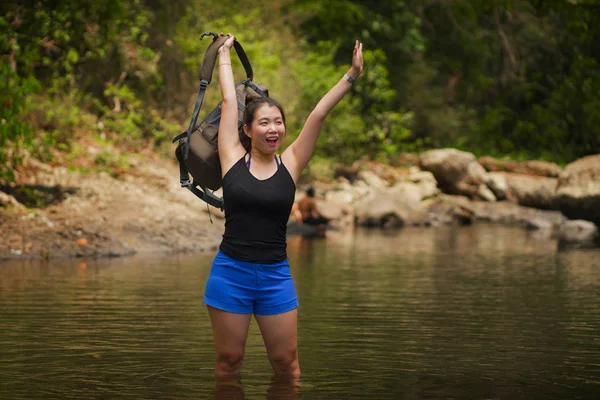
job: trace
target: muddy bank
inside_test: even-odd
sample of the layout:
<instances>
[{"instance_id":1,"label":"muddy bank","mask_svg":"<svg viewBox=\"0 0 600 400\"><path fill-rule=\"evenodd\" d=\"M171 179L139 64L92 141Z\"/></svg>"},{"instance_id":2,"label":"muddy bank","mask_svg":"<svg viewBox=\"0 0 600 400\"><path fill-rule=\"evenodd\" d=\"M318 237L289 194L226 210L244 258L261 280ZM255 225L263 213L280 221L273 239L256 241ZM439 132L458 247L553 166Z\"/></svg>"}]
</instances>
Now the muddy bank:
<instances>
[{"instance_id":1,"label":"muddy bank","mask_svg":"<svg viewBox=\"0 0 600 400\"><path fill-rule=\"evenodd\" d=\"M30 159L18 173L16 184L2 186L2 206L0 210L0 261L15 259L45 259L67 257L113 257L144 253L196 252L216 249L220 242L223 229L223 221L215 217L211 223L204 204L179 186L177 168L173 163L150 154L124 175L118 179L106 173L87 173L73 172L61 167L55 168Z\"/></svg>"}]
</instances>

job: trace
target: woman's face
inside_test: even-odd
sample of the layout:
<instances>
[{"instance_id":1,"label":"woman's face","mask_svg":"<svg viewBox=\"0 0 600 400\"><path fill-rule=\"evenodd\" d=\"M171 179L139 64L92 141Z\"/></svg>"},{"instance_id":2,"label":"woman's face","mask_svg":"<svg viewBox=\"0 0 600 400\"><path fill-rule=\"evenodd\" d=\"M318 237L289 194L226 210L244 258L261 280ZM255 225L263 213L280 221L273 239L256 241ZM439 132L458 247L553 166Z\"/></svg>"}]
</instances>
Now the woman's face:
<instances>
[{"instance_id":1,"label":"woman's face","mask_svg":"<svg viewBox=\"0 0 600 400\"><path fill-rule=\"evenodd\" d=\"M275 153L280 147L286 132L281 112L276 106L272 106L267 104L264 104L255 111L254 119L250 127L244 125L244 130L247 136L251 138L253 148L265 153Z\"/></svg>"}]
</instances>

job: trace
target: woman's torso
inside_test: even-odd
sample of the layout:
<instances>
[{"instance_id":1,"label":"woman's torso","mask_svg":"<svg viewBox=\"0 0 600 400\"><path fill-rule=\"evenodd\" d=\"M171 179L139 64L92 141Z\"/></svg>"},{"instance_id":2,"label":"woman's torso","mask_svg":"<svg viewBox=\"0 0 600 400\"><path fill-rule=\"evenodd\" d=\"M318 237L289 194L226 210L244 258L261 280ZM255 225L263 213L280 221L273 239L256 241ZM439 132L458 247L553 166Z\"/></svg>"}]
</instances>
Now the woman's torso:
<instances>
[{"instance_id":1,"label":"woman's torso","mask_svg":"<svg viewBox=\"0 0 600 400\"><path fill-rule=\"evenodd\" d=\"M279 162L276 172L267 179L261 180L254 177L246 165L244 156L230 168L223 178L223 193L225 216L225 231L220 247L221 251L230 257L240 260L261 263L273 263L286 259L286 236L288 219L294 202L295 192L295 184L290 174L284 164Z\"/></svg>"}]
</instances>

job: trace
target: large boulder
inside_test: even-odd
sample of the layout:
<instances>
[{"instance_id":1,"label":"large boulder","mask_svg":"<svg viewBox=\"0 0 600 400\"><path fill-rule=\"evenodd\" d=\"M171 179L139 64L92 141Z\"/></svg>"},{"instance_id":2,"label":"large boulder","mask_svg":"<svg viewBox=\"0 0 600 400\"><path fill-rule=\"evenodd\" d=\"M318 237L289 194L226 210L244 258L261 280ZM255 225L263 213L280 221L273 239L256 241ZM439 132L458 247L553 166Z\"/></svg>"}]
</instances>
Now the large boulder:
<instances>
[{"instance_id":1,"label":"large boulder","mask_svg":"<svg viewBox=\"0 0 600 400\"><path fill-rule=\"evenodd\" d=\"M507 189L507 199L518 204L523 206L549 210L555 209L555 193L558 182L556 178L509 173L505 173Z\"/></svg>"},{"instance_id":2,"label":"large boulder","mask_svg":"<svg viewBox=\"0 0 600 400\"><path fill-rule=\"evenodd\" d=\"M345 178L340 177L335 185L326 191L324 199L329 202L332 202L344 204L352 204L365 198L369 197L374 189L369 186L363 180L355 180L353 185ZM297 200L301 199L297 194L296 199Z\"/></svg>"},{"instance_id":3,"label":"large boulder","mask_svg":"<svg viewBox=\"0 0 600 400\"><path fill-rule=\"evenodd\" d=\"M420 165L421 169L431 172L437 181L439 186L443 192L456 195L462 195L471 198L483 198L488 201L495 200L491 192L486 190L482 185L485 185L488 179L487 173L483 167L477 162L476 158L473 154L455 149L447 148L449 149L442 149L432 150L422 153L420 157Z\"/></svg>"},{"instance_id":4,"label":"large boulder","mask_svg":"<svg viewBox=\"0 0 600 400\"><path fill-rule=\"evenodd\" d=\"M410 190L406 186L396 187L392 190L380 191L375 193L356 207L354 211L356 225L369 227L392 228L414 225L423 225L427 224L428 219L426 211L419 201L420 194L416 184L414 190Z\"/></svg>"},{"instance_id":5,"label":"large boulder","mask_svg":"<svg viewBox=\"0 0 600 400\"><path fill-rule=\"evenodd\" d=\"M335 201L317 200L317 208L322 216L330 220L328 226L338 230L343 230L351 228L354 226L354 211L352 206L339 201Z\"/></svg>"},{"instance_id":6,"label":"large boulder","mask_svg":"<svg viewBox=\"0 0 600 400\"><path fill-rule=\"evenodd\" d=\"M474 222L476 216L472 206L474 202L463 196L459 196L442 194L434 199L430 199L423 202L428 211L432 226L438 226L444 224L448 224L457 223L463 225L469 225Z\"/></svg>"},{"instance_id":7,"label":"large boulder","mask_svg":"<svg viewBox=\"0 0 600 400\"><path fill-rule=\"evenodd\" d=\"M555 200L558 207L569 219L582 219L590 221L600 225L600 154L587 156L568 164L559 177Z\"/></svg>"}]
</instances>

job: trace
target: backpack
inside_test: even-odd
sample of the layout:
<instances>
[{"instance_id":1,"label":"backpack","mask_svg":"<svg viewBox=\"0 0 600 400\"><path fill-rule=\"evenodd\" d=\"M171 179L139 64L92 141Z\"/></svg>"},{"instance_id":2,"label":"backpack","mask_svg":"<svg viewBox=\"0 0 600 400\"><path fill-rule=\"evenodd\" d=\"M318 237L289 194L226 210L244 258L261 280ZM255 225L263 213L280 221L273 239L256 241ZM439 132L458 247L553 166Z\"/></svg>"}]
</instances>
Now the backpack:
<instances>
[{"instance_id":1,"label":"backpack","mask_svg":"<svg viewBox=\"0 0 600 400\"><path fill-rule=\"evenodd\" d=\"M221 114L222 101L197 125L197 120L206 90L211 80L219 49L227 39L227 36L220 36L214 32L204 32L200 39L206 36L213 36L213 40L206 52L200 68L200 87L191 120L188 129L174 138L171 143L179 142L174 153L179 163L181 187L186 188L208 204L223 210L223 198L217 197L212 191L218 190L222 185L221 167L218 152L218 133ZM248 99L268 96L268 89L263 85L256 85L253 81L253 71L247 56L241 45L236 39L233 44L237 54L246 72L248 78L235 84L238 106L238 132L241 140L245 135L242 128L245 108ZM193 182L189 179L192 174Z\"/></svg>"}]
</instances>

